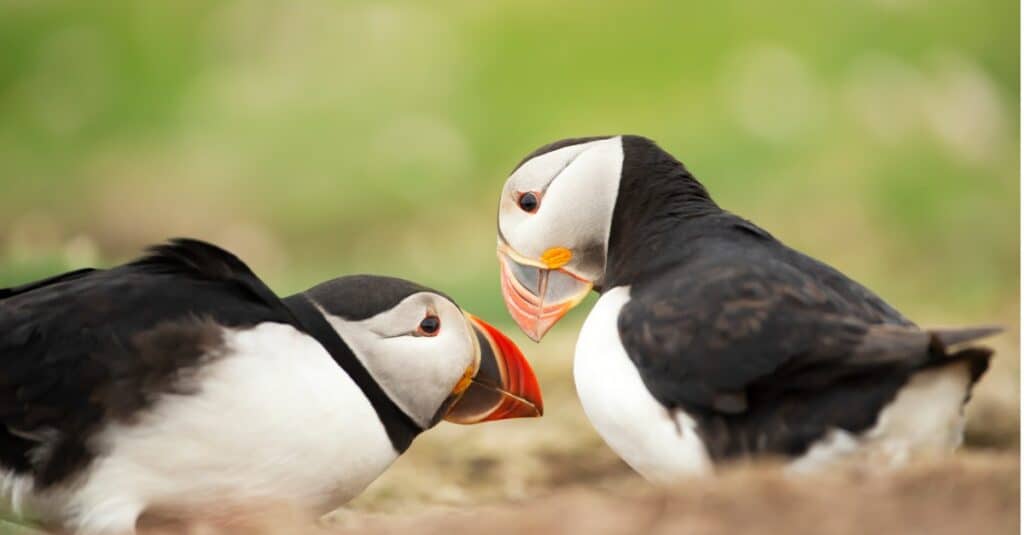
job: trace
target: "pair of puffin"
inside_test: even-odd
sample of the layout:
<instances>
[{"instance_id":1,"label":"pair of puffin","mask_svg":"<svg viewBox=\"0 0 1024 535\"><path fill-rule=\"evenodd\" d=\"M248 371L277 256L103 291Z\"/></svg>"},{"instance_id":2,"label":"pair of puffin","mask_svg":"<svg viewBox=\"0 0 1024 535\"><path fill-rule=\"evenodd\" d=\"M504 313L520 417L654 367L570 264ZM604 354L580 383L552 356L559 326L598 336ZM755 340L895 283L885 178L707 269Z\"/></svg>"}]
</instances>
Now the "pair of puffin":
<instances>
[{"instance_id":1,"label":"pair of puffin","mask_svg":"<svg viewBox=\"0 0 1024 535\"><path fill-rule=\"evenodd\" d=\"M0 292L0 493L14 512L77 533L132 533L141 514L230 516L260 505L286 503L325 513L359 493L408 447L418 434L443 420L464 424L542 414L542 400L536 378L519 349L498 330L462 310L446 295L404 280L375 276L348 276L328 281L291 297L279 298L236 256L205 242L181 239L153 248L139 260L106 270L83 269Z\"/></svg>"},{"instance_id":2,"label":"pair of puffin","mask_svg":"<svg viewBox=\"0 0 1024 535\"><path fill-rule=\"evenodd\" d=\"M709 472L720 462L754 455L785 458L796 471L828 466L840 459L863 456L875 463L898 464L913 456L948 452L960 443L964 425L963 407L974 385L986 370L993 351L968 343L1000 331L996 328L922 329L863 286L830 266L790 248L758 226L719 207L702 184L678 161L647 138L628 135L567 139L547 145L528 155L507 178L499 203L498 242L502 293L511 316L535 342L592 290L601 294L579 332L574 361L575 383L586 415L609 446L646 479L667 483Z\"/></svg>"},{"instance_id":3,"label":"pair of puffin","mask_svg":"<svg viewBox=\"0 0 1024 535\"><path fill-rule=\"evenodd\" d=\"M175 240L130 263L106 270L79 270L0 292L0 495L15 512L81 533L131 533L142 513L230 515L263 503L289 503L324 512L358 494L405 450L417 435L443 419L464 424L542 414L542 401L536 378L522 354L508 338L440 293L401 279L372 276L341 277L280 299L237 257L204 241ZM859 454L895 464L915 455L948 452L962 440L964 402L990 362L991 350L968 343L999 331L995 328L922 330L867 289L827 265L789 248L755 224L721 209L684 166L649 139L635 136L566 139L538 149L517 166L505 184L499 205L498 238L502 294L513 319L536 342L593 289L601 294L578 336L574 375L584 411L611 448L643 476L660 483L709 472L720 462L747 456L782 456L798 469L810 469Z\"/></svg>"}]
</instances>

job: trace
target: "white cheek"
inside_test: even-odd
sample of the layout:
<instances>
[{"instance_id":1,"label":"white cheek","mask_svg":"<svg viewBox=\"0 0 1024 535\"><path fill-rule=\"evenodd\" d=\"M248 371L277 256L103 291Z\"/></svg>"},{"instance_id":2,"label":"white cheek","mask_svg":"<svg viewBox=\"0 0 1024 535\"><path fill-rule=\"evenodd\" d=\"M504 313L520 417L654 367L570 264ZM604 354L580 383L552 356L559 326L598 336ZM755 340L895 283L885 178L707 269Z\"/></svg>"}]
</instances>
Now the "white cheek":
<instances>
[{"instance_id":1,"label":"white cheek","mask_svg":"<svg viewBox=\"0 0 1024 535\"><path fill-rule=\"evenodd\" d=\"M405 390L410 392L439 383L441 378L440 367L437 362L437 353L434 346L436 339L412 336L387 340L385 350L388 356L387 377L382 377L383 380L392 380L402 384Z\"/></svg>"},{"instance_id":2,"label":"white cheek","mask_svg":"<svg viewBox=\"0 0 1024 535\"><path fill-rule=\"evenodd\" d=\"M438 359L435 365L438 381L449 389L453 388L471 362L472 357L471 352L466 349L464 335L454 329L450 329L438 337L437 351L433 352L433 358Z\"/></svg>"},{"instance_id":3,"label":"white cheek","mask_svg":"<svg viewBox=\"0 0 1024 535\"><path fill-rule=\"evenodd\" d=\"M524 224L531 215L526 213L518 207L516 203L508 196L504 196L499 205L499 230L512 247L516 247L516 243L523 241L522 236L522 228Z\"/></svg>"},{"instance_id":4,"label":"white cheek","mask_svg":"<svg viewBox=\"0 0 1024 535\"><path fill-rule=\"evenodd\" d=\"M563 172L571 162L588 149L594 143L586 143L578 145L566 147L538 156L524 163L506 182L499 204L499 226L502 234L519 254L536 257L547 248L543 246L547 241L543 226L537 223L545 213L546 195L556 176ZM536 213L527 213L518 206L518 195L528 191L541 192L541 209Z\"/></svg>"},{"instance_id":5,"label":"white cheek","mask_svg":"<svg viewBox=\"0 0 1024 535\"><path fill-rule=\"evenodd\" d=\"M606 243L617 196L623 157L620 137L587 144L591 147L581 154L552 181L542 196L540 209L534 214L513 211L514 203L509 199L503 200L501 206L502 233L515 251L530 258L538 258L550 247L563 247L575 249L595 243Z\"/></svg>"}]
</instances>

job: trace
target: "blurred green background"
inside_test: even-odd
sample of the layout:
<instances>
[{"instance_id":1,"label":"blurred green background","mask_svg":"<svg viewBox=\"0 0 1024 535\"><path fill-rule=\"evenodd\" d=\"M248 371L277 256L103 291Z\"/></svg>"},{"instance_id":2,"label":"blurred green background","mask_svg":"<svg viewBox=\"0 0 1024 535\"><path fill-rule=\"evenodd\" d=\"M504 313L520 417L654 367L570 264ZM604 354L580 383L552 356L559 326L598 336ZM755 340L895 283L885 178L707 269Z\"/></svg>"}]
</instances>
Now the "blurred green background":
<instances>
[{"instance_id":1,"label":"blurred green background","mask_svg":"<svg viewBox=\"0 0 1024 535\"><path fill-rule=\"evenodd\" d=\"M494 246L495 200L507 172L534 147L562 137L633 132L652 137L687 164L724 207L756 221L783 239L857 277L921 322L1016 321L1019 289L1019 19L1017 2L900 0L741 2L450 1L426 2L106 2L2 0L0 9L0 287L86 264L106 265L135 256L142 246L179 234L210 239L239 253L280 292L295 291L342 273L371 272L404 276L447 291L469 309L510 326L498 293Z\"/></svg>"}]
</instances>

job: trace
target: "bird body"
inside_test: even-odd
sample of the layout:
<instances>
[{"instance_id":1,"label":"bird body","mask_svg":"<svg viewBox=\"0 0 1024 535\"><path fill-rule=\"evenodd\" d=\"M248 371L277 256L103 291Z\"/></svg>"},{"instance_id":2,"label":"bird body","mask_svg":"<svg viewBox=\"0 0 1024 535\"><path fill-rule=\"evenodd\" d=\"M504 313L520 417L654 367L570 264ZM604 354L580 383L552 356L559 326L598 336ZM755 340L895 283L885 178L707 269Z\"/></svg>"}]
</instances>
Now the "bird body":
<instances>
[{"instance_id":1,"label":"bird body","mask_svg":"<svg viewBox=\"0 0 1024 535\"><path fill-rule=\"evenodd\" d=\"M711 462L701 439L696 432L696 423L685 411L671 411L653 397L622 344L618 334L617 323L622 308L629 299L629 287L618 287L605 292L588 315L579 335L574 363L574 376L577 392L586 415L609 446L635 470L650 480L669 484L682 474L701 474L711 470Z\"/></svg>"},{"instance_id":2,"label":"bird body","mask_svg":"<svg viewBox=\"0 0 1024 535\"><path fill-rule=\"evenodd\" d=\"M51 520L79 510L85 514L71 520L85 531L116 532L134 524L137 517L154 503L170 514L186 511L191 515L212 516L258 504L294 503L322 514L357 495L399 456L362 390L346 375L337 373L336 364L316 340L283 323L266 322L248 329L224 333L223 356L204 366L195 378L195 395L180 395L172 402L157 403L135 421L107 426L91 439L104 454L75 478L85 482L68 490L58 484L55 492L38 492L31 476L6 471L3 485L16 514Z\"/></svg>"},{"instance_id":3,"label":"bird body","mask_svg":"<svg viewBox=\"0 0 1024 535\"><path fill-rule=\"evenodd\" d=\"M402 279L371 276L341 277L287 298L279 298L236 257L214 246L193 240L179 240L156 248L139 260L106 270L82 270L0 292L0 460L0 493L12 512L79 533L130 533L144 512L172 518L231 515L265 505L287 505L322 514L357 495L408 447L414 437L443 419L465 423L540 414L539 388L521 353L499 331L464 313L446 296Z\"/></svg>"},{"instance_id":4,"label":"bird body","mask_svg":"<svg viewBox=\"0 0 1024 535\"><path fill-rule=\"evenodd\" d=\"M865 287L830 266L790 248L759 226L720 208L684 166L650 140L636 136L566 139L539 149L525 159L506 182L499 210L499 253L506 304L524 331L537 340L591 288L602 294L579 333L574 366L577 388L585 412L609 446L649 480L672 482L688 475L707 473L718 463L739 458L765 456L786 458L796 469L820 466L840 457L881 452L894 463L918 454L949 451L961 442L964 406L972 386L986 370L992 351L965 344L998 331L990 328L922 330ZM555 267L544 260L552 249L571 259ZM570 215L566 215L566 198L587 199ZM517 202L529 191L528 211Z\"/></svg>"}]
</instances>

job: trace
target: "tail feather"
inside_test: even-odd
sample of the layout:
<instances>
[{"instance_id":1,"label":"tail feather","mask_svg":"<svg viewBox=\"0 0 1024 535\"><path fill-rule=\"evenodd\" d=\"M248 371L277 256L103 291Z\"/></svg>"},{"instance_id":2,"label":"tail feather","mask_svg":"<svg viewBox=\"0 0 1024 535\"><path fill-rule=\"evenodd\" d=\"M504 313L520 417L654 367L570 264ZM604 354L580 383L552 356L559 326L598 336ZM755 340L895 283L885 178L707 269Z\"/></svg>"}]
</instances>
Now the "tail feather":
<instances>
[{"instance_id":1,"label":"tail feather","mask_svg":"<svg viewBox=\"0 0 1024 535\"><path fill-rule=\"evenodd\" d=\"M979 346L963 349L949 356L949 360L954 361L968 361L972 384L978 381L987 370L994 351L990 348Z\"/></svg>"},{"instance_id":2,"label":"tail feather","mask_svg":"<svg viewBox=\"0 0 1024 535\"><path fill-rule=\"evenodd\" d=\"M931 345L932 349L941 354L947 354L951 347L967 342L976 340L997 334L1005 330L1001 327L997 326L978 326L980 327L936 329L932 329L927 332L931 335Z\"/></svg>"},{"instance_id":3,"label":"tail feather","mask_svg":"<svg viewBox=\"0 0 1024 535\"><path fill-rule=\"evenodd\" d=\"M990 348L982 346L972 346L960 348L953 350L954 347L1002 332L1004 328L997 326L980 326L965 328L932 329L928 331L931 338L930 345L933 357L939 359L931 361L934 366L944 366L955 363L966 362L970 376L970 385L974 385L984 374L988 369L994 351ZM970 398L972 388L968 388L966 399Z\"/></svg>"},{"instance_id":4,"label":"tail feather","mask_svg":"<svg viewBox=\"0 0 1024 535\"><path fill-rule=\"evenodd\" d=\"M993 354L993 350L989 348L977 346L964 349L957 352L949 356L945 362L952 363L966 362L967 364L970 381L964 397L964 403L970 401L973 391L973 387L989 368L991 358Z\"/></svg>"}]
</instances>

